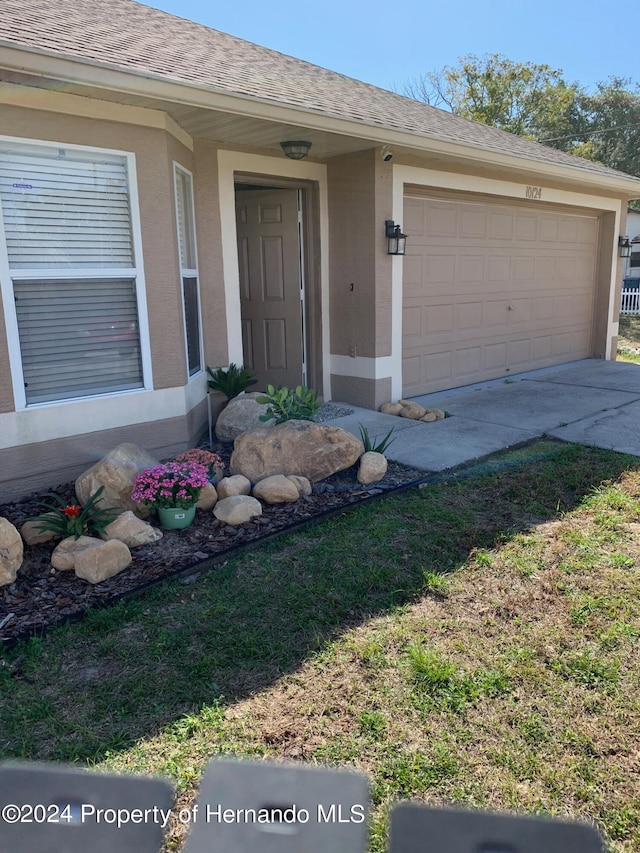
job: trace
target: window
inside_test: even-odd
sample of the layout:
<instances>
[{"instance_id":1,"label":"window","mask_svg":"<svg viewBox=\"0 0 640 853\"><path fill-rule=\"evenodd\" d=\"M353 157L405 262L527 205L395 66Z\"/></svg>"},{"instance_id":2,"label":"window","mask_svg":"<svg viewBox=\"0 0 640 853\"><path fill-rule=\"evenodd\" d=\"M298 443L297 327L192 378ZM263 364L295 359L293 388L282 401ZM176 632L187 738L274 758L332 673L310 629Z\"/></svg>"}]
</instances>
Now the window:
<instances>
[{"instance_id":1,"label":"window","mask_svg":"<svg viewBox=\"0 0 640 853\"><path fill-rule=\"evenodd\" d=\"M138 273L134 256L131 211L126 156L42 145L30 145L0 141L0 201L9 273L15 304L15 317L26 405L109 393L143 387L137 292Z\"/></svg>"},{"instance_id":2,"label":"window","mask_svg":"<svg viewBox=\"0 0 640 853\"><path fill-rule=\"evenodd\" d=\"M192 180L191 175L175 163L174 169L176 200L176 208L182 288L188 370L190 377L202 370L201 333L196 250Z\"/></svg>"}]
</instances>

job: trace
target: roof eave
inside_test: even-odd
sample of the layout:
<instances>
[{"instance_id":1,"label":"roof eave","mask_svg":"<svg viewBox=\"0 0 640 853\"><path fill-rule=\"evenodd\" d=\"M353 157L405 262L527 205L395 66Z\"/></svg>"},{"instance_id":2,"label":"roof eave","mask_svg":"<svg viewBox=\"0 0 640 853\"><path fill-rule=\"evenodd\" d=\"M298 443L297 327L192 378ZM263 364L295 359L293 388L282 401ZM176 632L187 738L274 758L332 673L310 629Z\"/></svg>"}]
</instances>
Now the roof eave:
<instances>
[{"instance_id":1,"label":"roof eave","mask_svg":"<svg viewBox=\"0 0 640 853\"><path fill-rule=\"evenodd\" d=\"M488 150L477 145L452 142L419 133L340 116L239 93L232 93L194 82L176 81L147 72L117 66L88 59L61 55L55 52L0 40L0 66L22 73L110 91L193 107L216 110L245 117L279 122L366 140L376 144L395 145L427 153L447 155L473 163L511 169L611 191L633 198L640 198L640 178L607 175L579 167L534 160L524 156Z\"/></svg>"}]
</instances>

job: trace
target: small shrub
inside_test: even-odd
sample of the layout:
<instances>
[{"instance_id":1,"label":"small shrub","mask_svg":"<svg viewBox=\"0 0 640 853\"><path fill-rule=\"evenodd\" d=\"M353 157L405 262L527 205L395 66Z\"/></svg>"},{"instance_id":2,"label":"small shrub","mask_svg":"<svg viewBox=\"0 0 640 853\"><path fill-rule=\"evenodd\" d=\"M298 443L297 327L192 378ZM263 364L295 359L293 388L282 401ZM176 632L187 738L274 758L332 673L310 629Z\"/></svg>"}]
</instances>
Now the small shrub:
<instances>
[{"instance_id":1,"label":"small shrub","mask_svg":"<svg viewBox=\"0 0 640 853\"><path fill-rule=\"evenodd\" d=\"M364 425L360 424L359 428L364 449L365 452L376 452L382 454L396 438L391 435L395 431L395 427L392 427L386 435L379 441L377 441L377 436L372 440L368 430Z\"/></svg>"},{"instance_id":2,"label":"small shrub","mask_svg":"<svg viewBox=\"0 0 640 853\"><path fill-rule=\"evenodd\" d=\"M239 367L232 362L227 369L220 367L213 370L207 366L207 372L211 378L208 381L209 388L218 391L224 395L230 400L236 397L248 387L257 383L257 379L254 372L250 369L243 366Z\"/></svg>"},{"instance_id":3,"label":"small shrub","mask_svg":"<svg viewBox=\"0 0 640 853\"><path fill-rule=\"evenodd\" d=\"M300 385L290 391L285 385L275 389L273 385L267 385L265 394L256 398L257 403L269 405L266 411L259 419L265 423L274 418L277 425L293 419L313 421L321 406L320 402L317 398L317 392L305 386Z\"/></svg>"},{"instance_id":4,"label":"small shrub","mask_svg":"<svg viewBox=\"0 0 640 853\"><path fill-rule=\"evenodd\" d=\"M39 522L38 529L42 531L49 531L63 538L72 536L76 539L83 535L98 534L103 532L105 527L119 515L120 510L113 508L95 506L105 488L101 486L89 499L83 508L80 504L69 503L56 494L51 495L57 504L42 502L41 506L49 511L32 520Z\"/></svg>"}]
</instances>

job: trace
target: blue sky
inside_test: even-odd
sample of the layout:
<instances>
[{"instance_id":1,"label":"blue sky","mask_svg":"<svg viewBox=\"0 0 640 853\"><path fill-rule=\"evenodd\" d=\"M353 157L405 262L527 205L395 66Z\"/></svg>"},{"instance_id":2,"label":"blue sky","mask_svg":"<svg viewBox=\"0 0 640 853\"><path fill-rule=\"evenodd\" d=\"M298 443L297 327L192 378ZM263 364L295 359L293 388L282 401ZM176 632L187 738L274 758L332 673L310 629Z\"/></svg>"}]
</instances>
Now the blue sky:
<instances>
[{"instance_id":1,"label":"blue sky","mask_svg":"<svg viewBox=\"0 0 640 853\"><path fill-rule=\"evenodd\" d=\"M331 0L269 3L264 0L237 0L233 2L212 2L208 0L147 0L147 4L385 88L401 89L403 83L429 70L436 70L466 54L503 53L514 61L544 63L564 71L565 80L579 82L588 88L612 75L628 77L640 81L640 64L630 38L625 39L632 17L613 4L603 5L601 0L455 0L384 0Z\"/></svg>"}]
</instances>

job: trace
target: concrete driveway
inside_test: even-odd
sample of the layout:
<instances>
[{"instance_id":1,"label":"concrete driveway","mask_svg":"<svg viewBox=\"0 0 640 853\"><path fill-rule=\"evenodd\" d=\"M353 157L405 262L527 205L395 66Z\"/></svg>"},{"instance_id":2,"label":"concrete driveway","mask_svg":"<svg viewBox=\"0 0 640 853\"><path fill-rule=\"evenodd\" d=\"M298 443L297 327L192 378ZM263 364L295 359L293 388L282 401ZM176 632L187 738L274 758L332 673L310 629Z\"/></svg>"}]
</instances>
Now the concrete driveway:
<instances>
[{"instance_id":1,"label":"concrete driveway","mask_svg":"<svg viewBox=\"0 0 640 853\"><path fill-rule=\"evenodd\" d=\"M586 360L459 389L412 398L426 408L444 409L451 417L432 423L423 423L357 408L354 414L331 421L359 436L359 424L366 426L371 436L382 437L392 427L396 428L396 439L385 453L388 458L432 472L441 471L544 435L640 456L640 365L596 360Z\"/></svg>"}]
</instances>

